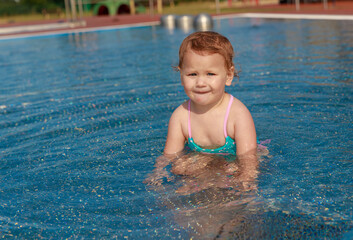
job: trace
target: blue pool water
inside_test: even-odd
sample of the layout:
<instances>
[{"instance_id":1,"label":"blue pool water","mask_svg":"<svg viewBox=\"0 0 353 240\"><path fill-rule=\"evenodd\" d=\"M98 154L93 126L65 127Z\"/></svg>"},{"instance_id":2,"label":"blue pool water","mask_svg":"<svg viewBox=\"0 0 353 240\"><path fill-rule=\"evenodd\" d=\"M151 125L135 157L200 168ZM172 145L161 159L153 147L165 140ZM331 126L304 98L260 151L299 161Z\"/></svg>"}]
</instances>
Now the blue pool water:
<instances>
[{"instance_id":1,"label":"blue pool water","mask_svg":"<svg viewBox=\"0 0 353 240\"><path fill-rule=\"evenodd\" d=\"M7 238L34 239L187 239L192 237L199 239L353 239L353 128L353 21L275 20L231 18L216 21L214 30L226 35L234 45L237 55L236 64L241 70L239 83L226 90L246 104L253 114L259 139L272 139L268 145L269 155L261 159L256 192L238 192L232 195L221 189L210 189L194 194L180 195L176 193L179 177L156 188L142 183L152 171L155 160L162 153L170 114L185 98L178 74L170 67L177 64L178 47L187 34L180 30L170 31L158 26L99 32L0 41L0 236Z\"/></svg>"}]
</instances>

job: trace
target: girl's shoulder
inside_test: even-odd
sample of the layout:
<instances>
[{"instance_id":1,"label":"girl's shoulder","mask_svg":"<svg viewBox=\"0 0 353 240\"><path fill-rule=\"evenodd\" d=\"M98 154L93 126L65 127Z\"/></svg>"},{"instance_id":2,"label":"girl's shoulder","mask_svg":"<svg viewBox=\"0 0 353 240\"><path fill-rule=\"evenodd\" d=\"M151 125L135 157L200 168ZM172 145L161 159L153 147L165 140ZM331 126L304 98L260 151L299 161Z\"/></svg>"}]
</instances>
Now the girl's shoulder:
<instances>
[{"instance_id":1,"label":"girl's shoulder","mask_svg":"<svg viewBox=\"0 0 353 240\"><path fill-rule=\"evenodd\" d=\"M236 109L241 110L244 108L246 108L245 104L243 104L240 100L233 96L232 110L238 110Z\"/></svg>"},{"instance_id":2,"label":"girl's shoulder","mask_svg":"<svg viewBox=\"0 0 353 240\"><path fill-rule=\"evenodd\" d=\"M175 109L172 115L172 118L180 120L186 119L184 118L187 117L188 111L188 101L186 101L183 103Z\"/></svg>"},{"instance_id":3,"label":"girl's shoulder","mask_svg":"<svg viewBox=\"0 0 353 240\"><path fill-rule=\"evenodd\" d=\"M245 105L245 104L240 101L240 100L233 96L233 102L231 107L230 116L232 116L236 118L248 117L250 113L248 109Z\"/></svg>"}]
</instances>

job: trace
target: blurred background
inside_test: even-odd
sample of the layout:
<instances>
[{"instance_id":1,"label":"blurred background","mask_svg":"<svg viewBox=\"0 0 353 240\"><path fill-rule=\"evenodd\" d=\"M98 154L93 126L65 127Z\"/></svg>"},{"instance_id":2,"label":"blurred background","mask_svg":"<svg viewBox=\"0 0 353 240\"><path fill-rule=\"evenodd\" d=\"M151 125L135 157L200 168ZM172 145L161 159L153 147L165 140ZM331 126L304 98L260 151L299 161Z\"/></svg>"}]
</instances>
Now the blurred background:
<instances>
[{"instance_id":1,"label":"blurred background","mask_svg":"<svg viewBox=\"0 0 353 240\"><path fill-rule=\"evenodd\" d=\"M328 8L340 8L339 2L352 2L352 0L0 0L0 24L7 24L17 22L40 20L64 20L75 10L80 17L103 16L108 16L144 14L152 15L165 14L188 14L207 13L211 14L222 13L259 12L274 12L279 11L279 7L290 7L294 10L299 3L313 8L318 6Z\"/></svg>"}]
</instances>

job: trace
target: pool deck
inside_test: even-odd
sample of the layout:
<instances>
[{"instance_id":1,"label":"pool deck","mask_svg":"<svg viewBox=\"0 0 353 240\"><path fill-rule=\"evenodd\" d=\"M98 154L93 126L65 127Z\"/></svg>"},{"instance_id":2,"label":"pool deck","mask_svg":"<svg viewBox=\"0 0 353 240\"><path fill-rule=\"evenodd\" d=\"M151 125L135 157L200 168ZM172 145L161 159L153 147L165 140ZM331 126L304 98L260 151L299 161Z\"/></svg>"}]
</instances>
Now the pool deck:
<instances>
[{"instance_id":1,"label":"pool deck","mask_svg":"<svg viewBox=\"0 0 353 240\"><path fill-rule=\"evenodd\" d=\"M0 24L0 39L12 39L17 38L65 33L73 33L95 31L100 30L142 26L151 25L159 25L160 15L137 14L139 15L129 15L90 17L85 17L82 22L70 23L64 19L60 20L46 20L27 22L8 23ZM318 19L340 19L353 20L353 1L347 1L337 1L334 3L330 0L325 10L323 3L311 4L300 4L300 10L296 10L295 4L277 4L261 5L256 7L252 7L250 12L236 13L231 13L215 15L214 17L219 18L225 17L231 15L243 17L259 17L282 18L295 18Z\"/></svg>"}]
</instances>

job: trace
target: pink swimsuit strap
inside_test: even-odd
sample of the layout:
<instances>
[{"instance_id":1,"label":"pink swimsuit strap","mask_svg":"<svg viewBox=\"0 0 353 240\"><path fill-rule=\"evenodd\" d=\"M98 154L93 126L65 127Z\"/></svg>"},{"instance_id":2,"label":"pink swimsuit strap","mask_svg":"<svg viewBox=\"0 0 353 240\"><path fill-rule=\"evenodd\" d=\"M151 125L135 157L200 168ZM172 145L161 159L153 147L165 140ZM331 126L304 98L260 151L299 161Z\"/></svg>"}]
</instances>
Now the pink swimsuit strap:
<instances>
[{"instance_id":1,"label":"pink swimsuit strap","mask_svg":"<svg viewBox=\"0 0 353 240\"><path fill-rule=\"evenodd\" d=\"M227 132L227 122L229 115L231 106L233 102L234 98L231 94L230 97L230 98L226 113L224 121L224 135L226 139L228 135ZM188 130L189 138L192 138L191 131L191 123L190 119L191 105L191 100L189 100L188 103Z\"/></svg>"}]
</instances>

